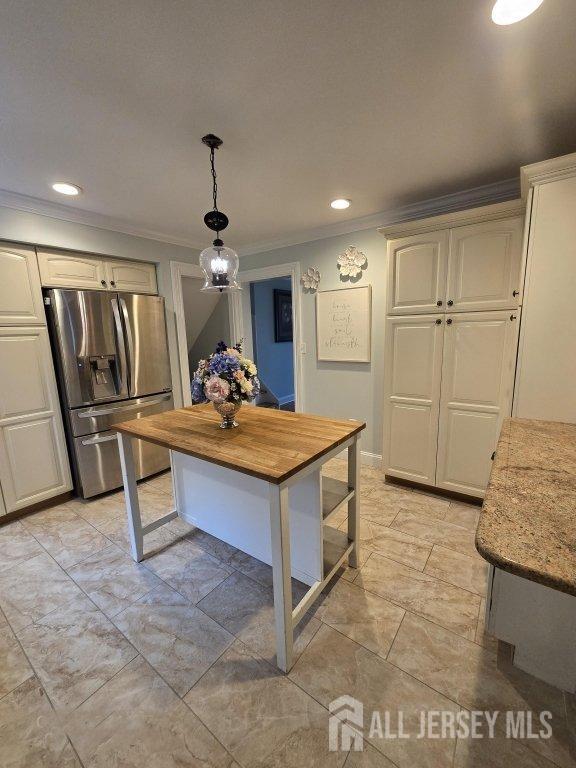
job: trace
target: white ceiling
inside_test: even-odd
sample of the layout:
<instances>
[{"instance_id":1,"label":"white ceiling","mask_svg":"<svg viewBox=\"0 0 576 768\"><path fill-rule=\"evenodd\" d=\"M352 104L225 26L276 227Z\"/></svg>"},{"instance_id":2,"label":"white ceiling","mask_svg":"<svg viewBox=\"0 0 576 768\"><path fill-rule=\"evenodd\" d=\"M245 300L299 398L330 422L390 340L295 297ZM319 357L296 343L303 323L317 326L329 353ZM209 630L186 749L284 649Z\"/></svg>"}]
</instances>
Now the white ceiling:
<instances>
[{"instance_id":1,"label":"white ceiling","mask_svg":"<svg viewBox=\"0 0 576 768\"><path fill-rule=\"evenodd\" d=\"M576 3L572 0L547 0L531 18L511 27L496 27L490 20L491 0L112 0L0 0L0 188L86 210L174 239L205 245L211 238L201 219L211 205L208 153L199 138L213 131L225 140L217 156L222 208L232 220L224 239L234 247L289 237L301 232L441 195L518 176L519 165L576 150ZM86 194L72 201L50 191L54 180L70 180L83 186ZM353 198L353 206L343 213L330 210L328 202L338 196Z\"/></svg>"}]
</instances>

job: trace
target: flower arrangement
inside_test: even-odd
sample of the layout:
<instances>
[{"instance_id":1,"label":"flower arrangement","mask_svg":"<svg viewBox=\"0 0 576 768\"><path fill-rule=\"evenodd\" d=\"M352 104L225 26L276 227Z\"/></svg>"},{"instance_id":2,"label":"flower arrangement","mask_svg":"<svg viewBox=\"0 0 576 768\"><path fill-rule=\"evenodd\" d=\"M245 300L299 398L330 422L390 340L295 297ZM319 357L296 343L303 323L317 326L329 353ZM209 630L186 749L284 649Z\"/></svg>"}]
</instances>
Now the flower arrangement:
<instances>
[{"instance_id":1,"label":"flower arrangement","mask_svg":"<svg viewBox=\"0 0 576 768\"><path fill-rule=\"evenodd\" d=\"M242 351L242 342L237 343L234 347L229 347L221 340L214 351L207 359L200 360L192 381L192 399L194 404L212 402L216 410L226 419L230 413L232 420L228 426L234 426L233 417L243 401L250 401L259 394L260 386L256 367L253 361L243 356ZM232 404L227 406L223 404Z\"/></svg>"}]
</instances>

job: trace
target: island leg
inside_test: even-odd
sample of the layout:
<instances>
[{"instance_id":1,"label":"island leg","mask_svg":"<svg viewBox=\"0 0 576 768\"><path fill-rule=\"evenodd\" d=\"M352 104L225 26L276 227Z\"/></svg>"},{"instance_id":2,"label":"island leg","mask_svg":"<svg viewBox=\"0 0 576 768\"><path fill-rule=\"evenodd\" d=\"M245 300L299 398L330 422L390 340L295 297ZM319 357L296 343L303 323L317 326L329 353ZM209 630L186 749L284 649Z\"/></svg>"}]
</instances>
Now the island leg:
<instances>
[{"instance_id":1,"label":"island leg","mask_svg":"<svg viewBox=\"0 0 576 768\"><path fill-rule=\"evenodd\" d=\"M287 672L291 669L293 662L293 637L290 542L288 488L283 488L274 484L270 484L270 504L271 538L276 641L277 665L282 671Z\"/></svg>"},{"instance_id":2,"label":"island leg","mask_svg":"<svg viewBox=\"0 0 576 768\"><path fill-rule=\"evenodd\" d=\"M354 488L354 494L348 503L348 540L354 542L354 546L349 556L349 565L354 568L358 568L359 562L360 522L360 468L359 441L357 437L348 449L348 486Z\"/></svg>"},{"instance_id":3,"label":"island leg","mask_svg":"<svg viewBox=\"0 0 576 768\"><path fill-rule=\"evenodd\" d=\"M137 486L132 447L132 437L117 433L127 512L128 526L131 544L132 556L137 563L143 559L143 533Z\"/></svg>"}]
</instances>

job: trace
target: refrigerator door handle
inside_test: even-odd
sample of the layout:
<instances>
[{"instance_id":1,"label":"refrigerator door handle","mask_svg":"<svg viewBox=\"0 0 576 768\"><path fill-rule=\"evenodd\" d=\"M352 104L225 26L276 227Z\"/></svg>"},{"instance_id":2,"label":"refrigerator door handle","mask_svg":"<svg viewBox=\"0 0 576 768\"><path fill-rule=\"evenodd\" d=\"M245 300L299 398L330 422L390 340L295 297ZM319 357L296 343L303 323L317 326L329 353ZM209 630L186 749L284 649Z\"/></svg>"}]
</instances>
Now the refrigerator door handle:
<instances>
[{"instance_id":1,"label":"refrigerator door handle","mask_svg":"<svg viewBox=\"0 0 576 768\"><path fill-rule=\"evenodd\" d=\"M128 383L128 371L125 348L125 342L121 319L120 317L119 300L117 297L112 297L111 302L113 312L116 335L116 343L120 365L120 391L129 394Z\"/></svg>"},{"instance_id":2,"label":"refrigerator door handle","mask_svg":"<svg viewBox=\"0 0 576 768\"><path fill-rule=\"evenodd\" d=\"M81 443L83 446L87 446L106 442L114 440L115 442L117 439L117 434L113 432L113 434L100 437L93 437L82 440Z\"/></svg>"},{"instance_id":3,"label":"refrigerator door handle","mask_svg":"<svg viewBox=\"0 0 576 768\"><path fill-rule=\"evenodd\" d=\"M119 297L119 302L121 307L125 330L127 355L128 359L129 373L129 395L133 398L135 395L135 384L133 380L134 364L134 353L133 338L129 315L126 303L123 298Z\"/></svg>"},{"instance_id":4,"label":"refrigerator door handle","mask_svg":"<svg viewBox=\"0 0 576 768\"><path fill-rule=\"evenodd\" d=\"M142 410L147 407L161 403L171 398L172 394L170 393L157 398L136 404L103 408L91 409L78 414L78 418L90 418L122 412L130 410Z\"/></svg>"}]
</instances>

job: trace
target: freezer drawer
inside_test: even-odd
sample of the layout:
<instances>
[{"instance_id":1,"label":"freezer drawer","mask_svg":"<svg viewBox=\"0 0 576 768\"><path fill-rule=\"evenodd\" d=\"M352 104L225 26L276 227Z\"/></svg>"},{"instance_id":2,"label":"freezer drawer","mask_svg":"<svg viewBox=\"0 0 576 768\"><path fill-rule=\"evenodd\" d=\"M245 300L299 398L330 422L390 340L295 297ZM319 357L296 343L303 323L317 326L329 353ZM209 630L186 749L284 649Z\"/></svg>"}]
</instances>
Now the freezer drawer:
<instances>
[{"instance_id":1,"label":"freezer drawer","mask_svg":"<svg viewBox=\"0 0 576 768\"><path fill-rule=\"evenodd\" d=\"M74 438L74 448L77 471L81 487L77 490L86 498L120 487L123 485L116 431L107 431L90 435ZM169 451L149 442L134 440L134 456L136 476L140 479L166 469L170 466Z\"/></svg>"},{"instance_id":2,"label":"freezer drawer","mask_svg":"<svg viewBox=\"0 0 576 768\"><path fill-rule=\"evenodd\" d=\"M147 416L173 409L173 398L171 392L147 397L138 398L120 403L111 403L104 405L97 405L70 411L70 421L73 436L77 437L107 430L114 424Z\"/></svg>"}]
</instances>

